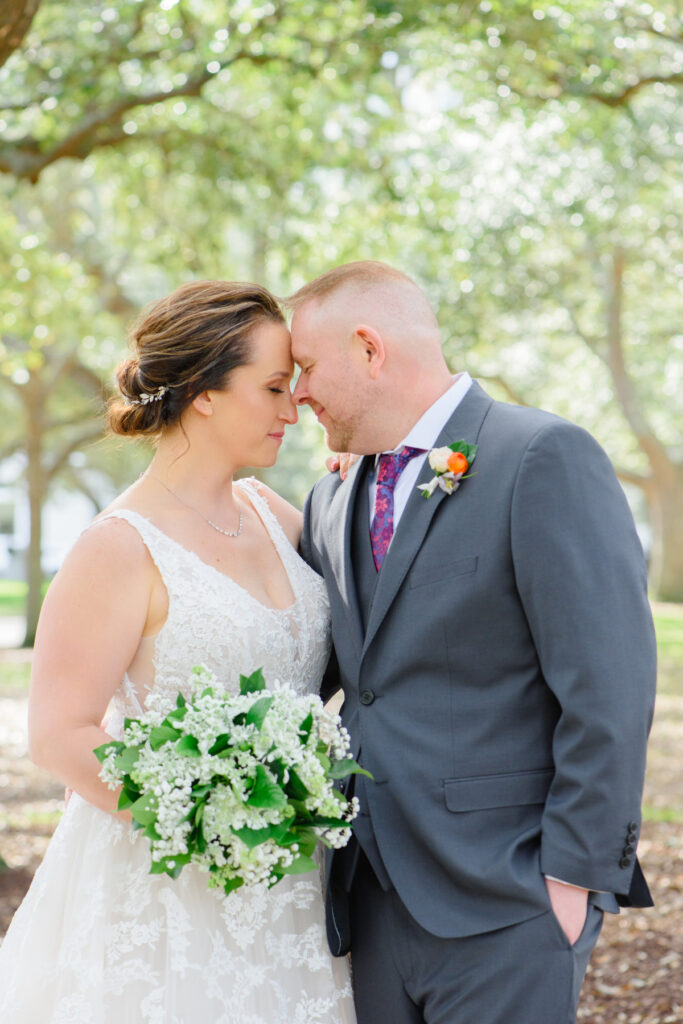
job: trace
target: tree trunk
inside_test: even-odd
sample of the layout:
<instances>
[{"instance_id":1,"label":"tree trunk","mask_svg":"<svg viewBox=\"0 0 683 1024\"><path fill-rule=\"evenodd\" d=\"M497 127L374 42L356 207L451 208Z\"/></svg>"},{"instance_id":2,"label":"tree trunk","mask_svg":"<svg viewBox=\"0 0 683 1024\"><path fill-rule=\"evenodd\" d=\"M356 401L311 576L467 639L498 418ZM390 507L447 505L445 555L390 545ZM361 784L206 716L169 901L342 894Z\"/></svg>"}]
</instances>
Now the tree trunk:
<instances>
[{"instance_id":1,"label":"tree trunk","mask_svg":"<svg viewBox=\"0 0 683 1024\"><path fill-rule=\"evenodd\" d=\"M40 0L0 0L0 68L21 44L29 28L40 3Z\"/></svg>"},{"instance_id":2,"label":"tree trunk","mask_svg":"<svg viewBox=\"0 0 683 1024\"><path fill-rule=\"evenodd\" d=\"M683 602L683 466L673 464L666 480L654 488L649 503L651 512L653 533L653 546L650 564L650 579L653 592L660 601Z\"/></svg>"},{"instance_id":3,"label":"tree trunk","mask_svg":"<svg viewBox=\"0 0 683 1024\"><path fill-rule=\"evenodd\" d=\"M43 427L43 411L39 388L31 386L30 382L26 386L25 394L27 419L27 482L30 517L30 538L27 553L26 576L28 587L26 614L26 629L23 647L33 647L42 600L42 510L46 494L47 480L43 465L42 451Z\"/></svg>"}]
</instances>

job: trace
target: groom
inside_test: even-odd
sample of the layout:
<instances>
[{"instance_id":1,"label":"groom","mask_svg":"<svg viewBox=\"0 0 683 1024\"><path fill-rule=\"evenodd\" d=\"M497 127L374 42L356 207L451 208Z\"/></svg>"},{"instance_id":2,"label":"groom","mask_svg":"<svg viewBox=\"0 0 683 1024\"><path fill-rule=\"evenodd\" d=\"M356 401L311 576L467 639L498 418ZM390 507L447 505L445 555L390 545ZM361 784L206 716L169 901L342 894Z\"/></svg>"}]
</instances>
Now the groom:
<instances>
[{"instance_id":1,"label":"groom","mask_svg":"<svg viewBox=\"0 0 683 1024\"><path fill-rule=\"evenodd\" d=\"M341 266L305 286L291 299L293 356L301 368L294 399L312 406L333 450L363 454L344 480L333 474L318 483L307 500L301 551L328 584L336 659L326 678L325 695L344 688L343 718L358 756L375 780L353 777L363 810L351 844L328 862L327 933L335 955L351 950L358 1024L569 1024L574 1021L581 982L606 909L652 905L636 856L645 755L655 685L655 645L642 552L623 494L606 455L586 432L548 413L494 402L465 372L452 377L443 359L437 323L424 295L411 279L385 264L365 261ZM439 480L424 453L457 442L470 466L433 457Z\"/></svg>"}]
</instances>

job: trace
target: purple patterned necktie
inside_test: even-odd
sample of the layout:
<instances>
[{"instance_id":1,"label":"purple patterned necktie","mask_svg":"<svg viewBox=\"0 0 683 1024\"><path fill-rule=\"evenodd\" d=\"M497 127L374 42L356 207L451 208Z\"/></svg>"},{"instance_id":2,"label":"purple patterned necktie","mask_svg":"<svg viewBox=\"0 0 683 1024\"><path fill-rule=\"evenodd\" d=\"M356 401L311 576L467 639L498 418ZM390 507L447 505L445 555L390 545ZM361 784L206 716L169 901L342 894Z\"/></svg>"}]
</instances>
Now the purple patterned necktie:
<instances>
[{"instance_id":1,"label":"purple patterned necktie","mask_svg":"<svg viewBox=\"0 0 683 1024\"><path fill-rule=\"evenodd\" d=\"M415 456L424 453L424 449L404 446L398 453L380 454L377 478L377 486L374 515L370 530L373 556L377 572L380 569L392 538L394 527L394 488L399 477L409 460Z\"/></svg>"}]
</instances>

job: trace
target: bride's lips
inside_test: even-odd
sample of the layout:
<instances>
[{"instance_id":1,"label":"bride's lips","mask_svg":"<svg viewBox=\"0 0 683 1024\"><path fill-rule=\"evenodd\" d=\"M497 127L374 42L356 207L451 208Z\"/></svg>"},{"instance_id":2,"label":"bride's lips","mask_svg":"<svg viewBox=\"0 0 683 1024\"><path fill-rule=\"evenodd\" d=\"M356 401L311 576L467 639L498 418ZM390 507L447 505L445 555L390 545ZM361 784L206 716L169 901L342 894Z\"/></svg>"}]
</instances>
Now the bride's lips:
<instances>
[{"instance_id":1,"label":"bride's lips","mask_svg":"<svg viewBox=\"0 0 683 1024\"><path fill-rule=\"evenodd\" d=\"M282 441L284 437L284 430L283 432L275 433L269 433L268 436L269 437L278 441Z\"/></svg>"}]
</instances>

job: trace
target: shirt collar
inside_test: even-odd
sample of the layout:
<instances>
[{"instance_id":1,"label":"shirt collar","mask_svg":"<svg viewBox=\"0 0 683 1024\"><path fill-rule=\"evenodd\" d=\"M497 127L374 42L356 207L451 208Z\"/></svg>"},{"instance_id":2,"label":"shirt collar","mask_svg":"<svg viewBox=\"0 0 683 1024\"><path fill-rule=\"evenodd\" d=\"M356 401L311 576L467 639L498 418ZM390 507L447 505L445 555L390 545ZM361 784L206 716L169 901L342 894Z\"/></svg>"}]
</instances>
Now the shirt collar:
<instances>
[{"instance_id":1,"label":"shirt collar","mask_svg":"<svg viewBox=\"0 0 683 1024\"><path fill-rule=\"evenodd\" d=\"M423 449L427 451L433 448L440 433L469 389L472 383L472 379L468 372L462 372L452 378L452 383L449 389L438 399L427 410L396 447L393 451L397 452L404 446L408 446Z\"/></svg>"}]
</instances>

